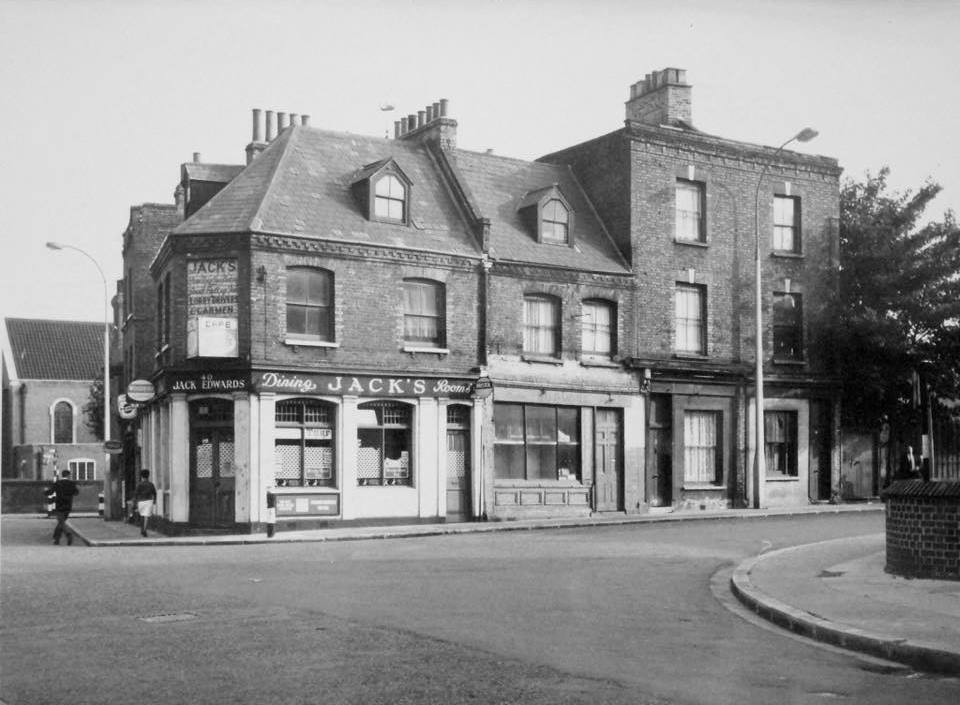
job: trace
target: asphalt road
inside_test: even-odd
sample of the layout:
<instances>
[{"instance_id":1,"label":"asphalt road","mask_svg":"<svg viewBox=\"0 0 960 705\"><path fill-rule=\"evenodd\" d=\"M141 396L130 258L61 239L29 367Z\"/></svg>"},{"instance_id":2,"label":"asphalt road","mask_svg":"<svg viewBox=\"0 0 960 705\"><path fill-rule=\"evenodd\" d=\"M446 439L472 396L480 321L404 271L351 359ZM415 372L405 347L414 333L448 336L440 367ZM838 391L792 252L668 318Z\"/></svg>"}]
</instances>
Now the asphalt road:
<instances>
[{"instance_id":1,"label":"asphalt road","mask_svg":"<svg viewBox=\"0 0 960 705\"><path fill-rule=\"evenodd\" d=\"M525 704L762 703L955 703L960 701L960 680L929 676L806 641L740 615L723 589L725 572L739 561L767 549L882 531L882 513L743 519L331 543L121 548L50 545L51 519L2 518L0 699L7 705L272 703L521 703Z\"/></svg>"}]
</instances>

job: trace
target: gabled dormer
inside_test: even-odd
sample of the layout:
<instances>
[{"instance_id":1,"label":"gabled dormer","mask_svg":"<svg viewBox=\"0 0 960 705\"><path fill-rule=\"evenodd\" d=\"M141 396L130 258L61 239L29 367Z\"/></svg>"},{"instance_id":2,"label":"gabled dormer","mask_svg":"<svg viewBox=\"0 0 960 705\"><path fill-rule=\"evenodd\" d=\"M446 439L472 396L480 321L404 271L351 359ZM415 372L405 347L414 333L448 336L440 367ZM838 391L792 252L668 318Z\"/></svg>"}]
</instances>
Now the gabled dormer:
<instances>
[{"instance_id":1,"label":"gabled dormer","mask_svg":"<svg viewBox=\"0 0 960 705\"><path fill-rule=\"evenodd\" d=\"M409 224L411 216L410 211L412 182L392 157L364 166L351 180L351 189L367 220L388 223Z\"/></svg>"},{"instance_id":2,"label":"gabled dormer","mask_svg":"<svg viewBox=\"0 0 960 705\"><path fill-rule=\"evenodd\" d=\"M557 184L548 187L531 191L524 195L516 209L538 243L573 247L574 241L574 212L569 202Z\"/></svg>"}]
</instances>

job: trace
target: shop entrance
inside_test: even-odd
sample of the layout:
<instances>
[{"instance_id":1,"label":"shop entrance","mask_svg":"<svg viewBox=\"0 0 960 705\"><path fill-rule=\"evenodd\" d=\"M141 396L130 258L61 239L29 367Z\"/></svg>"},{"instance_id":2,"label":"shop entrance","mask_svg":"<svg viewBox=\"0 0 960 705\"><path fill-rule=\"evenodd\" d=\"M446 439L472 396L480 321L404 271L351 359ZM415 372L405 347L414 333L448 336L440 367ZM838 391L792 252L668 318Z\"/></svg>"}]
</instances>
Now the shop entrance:
<instances>
[{"instance_id":1,"label":"shop entrance","mask_svg":"<svg viewBox=\"0 0 960 705\"><path fill-rule=\"evenodd\" d=\"M620 416L618 410L604 409L597 409L596 414L595 441L596 465L597 511L623 511L623 476L620 446Z\"/></svg>"},{"instance_id":2,"label":"shop entrance","mask_svg":"<svg viewBox=\"0 0 960 705\"><path fill-rule=\"evenodd\" d=\"M447 407L447 464L446 503L448 520L457 521L468 520L471 515L470 488L471 488L469 415L470 407L462 405L452 405Z\"/></svg>"},{"instance_id":3,"label":"shop entrance","mask_svg":"<svg viewBox=\"0 0 960 705\"><path fill-rule=\"evenodd\" d=\"M233 402L224 400L213 399L191 402L190 409L190 524L207 527L222 527L232 525L235 520L235 484Z\"/></svg>"},{"instance_id":4,"label":"shop entrance","mask_svg":"<svg viewBox=\"0 0 960 705\"><path fill-rule=\"evenodd\" d=\"M665 394L651 394L649 406L648 439L646 465L647 470L646 483L646 492L647 502L651 507L670 506L672 502L672 486L673 482L672 465L672 406L670 396Z\"/></svg>"}]
</instances>

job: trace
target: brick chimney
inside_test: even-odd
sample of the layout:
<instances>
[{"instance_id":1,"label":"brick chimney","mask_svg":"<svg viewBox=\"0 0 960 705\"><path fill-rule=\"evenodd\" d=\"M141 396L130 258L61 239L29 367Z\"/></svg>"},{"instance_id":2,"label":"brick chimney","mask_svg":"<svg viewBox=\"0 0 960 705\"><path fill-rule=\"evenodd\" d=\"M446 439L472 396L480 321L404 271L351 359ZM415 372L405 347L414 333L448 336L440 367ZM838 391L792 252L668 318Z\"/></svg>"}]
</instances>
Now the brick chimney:
<instances>
[{"instance_id":1,"label":"brick chimney","mask_svg":"<svg viewBox=\"0 0 960 705\"><path fill-rule=\"evenodd\" d=\"M691 86L687 84L685 70L674 68L667 68L647 74L645 78L633 84L630 88L630 98L626 103L626 119L650 125L692 126Z\"/></svg>"},{"instance_id":2,"label":"brick chimney","mask_svg":"<svg viewBox=\"0 0 960 705\"><path fill-rule=\"evenodd\" d=\"M426 106L423 110L394 122L395 139L419 140L425 142L434 143L444 150L456 148L456 135L457 123L454 119L447 117L448 105L448 99L443 99Z\"/></svg>"}]
</instances>

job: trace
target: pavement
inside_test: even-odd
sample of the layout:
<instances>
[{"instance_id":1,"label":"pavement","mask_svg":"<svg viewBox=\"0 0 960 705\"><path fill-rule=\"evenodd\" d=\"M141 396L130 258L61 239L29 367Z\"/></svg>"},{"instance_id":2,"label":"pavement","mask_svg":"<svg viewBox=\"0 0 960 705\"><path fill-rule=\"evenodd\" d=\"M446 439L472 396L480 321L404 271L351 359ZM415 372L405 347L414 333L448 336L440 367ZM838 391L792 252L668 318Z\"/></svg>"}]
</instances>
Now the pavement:
<instances>
[{"instance_id":1,"label":"pavement","mask_svg":"<svg viewBox=\"0 0 960 705\"><path fill-rule=\"evenodd\" d=\"M885 572L885 537L884 533L807 544L766 552L746 560L735 568L729 583L733 593L747 608L773 623L812 639L904 664L923 671L960 675L960 581L903 578ZM816 505L786 509L742 509L711 512L656 512L646 515L579 518L384 526L349 526L302 531L251 534L166 536L152 531L143 539L138 527L119 521L105 521L95 516L73 515L68 522L79 539L88 546L151 546L222 545L388 539L456 534L725 519L740 519L885 510L882 503L840 505Z\"/></svg>"}]
</instances>

